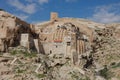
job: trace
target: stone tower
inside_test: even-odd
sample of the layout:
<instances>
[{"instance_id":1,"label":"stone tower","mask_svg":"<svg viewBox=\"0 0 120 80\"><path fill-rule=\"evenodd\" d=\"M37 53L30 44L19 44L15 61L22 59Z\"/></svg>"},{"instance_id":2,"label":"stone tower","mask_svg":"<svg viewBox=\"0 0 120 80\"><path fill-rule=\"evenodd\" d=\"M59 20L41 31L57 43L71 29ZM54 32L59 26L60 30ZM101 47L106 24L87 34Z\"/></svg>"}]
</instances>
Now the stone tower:
<instances>
[{"instance_id":1,"label":"stone tower","mask_svg":"<svg viewBox=\"0 0 120 80\"><path fill-rule=\"evenodd\" d=\"M51 17L51 21L57 20L58 18L58 13L54 12L51 12L51 16L49 17Z\"/></svg>"}]
</instances>

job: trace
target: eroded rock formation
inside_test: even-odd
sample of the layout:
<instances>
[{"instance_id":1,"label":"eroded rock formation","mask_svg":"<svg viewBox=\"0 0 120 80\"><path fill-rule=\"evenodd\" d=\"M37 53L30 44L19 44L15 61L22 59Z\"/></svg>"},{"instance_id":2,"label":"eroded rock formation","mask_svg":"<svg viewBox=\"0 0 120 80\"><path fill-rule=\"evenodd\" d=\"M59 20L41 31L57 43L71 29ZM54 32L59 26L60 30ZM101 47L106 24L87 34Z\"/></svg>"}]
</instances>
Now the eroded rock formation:
<instances>
[{"instance_id":1,"label":"eroded rock formation","mask_svg":"<svg viewBox=\"0 0 120 80\"><path fill-rule=\"evenodd\" d=\"M26 34L26 33L30 35L31 37L35 38L36 36L35 32L33 32L33 28L32 27L33 25L27 23L12 15L4 11L0 11L0 51L7 51L8 47L14 47L20 45L21 35L22 34Z\"/></svg>"},{"instance_id":2,"label":"eroded rock formation","mask_svg":"<svg viewBox=\"0 0 120 80\"><path fill-rule=\"evenodd\" d=\"M51 17L49 21L35 25L29 24L10 14L4 11L0 11L0 52L4 52L2 51L9 52L6 50L10 49L14 51L4 55L3 53L4 56L0 56L0 75L0 79L9 79L11 80L15 79L16 80L20 79L20 80L24 79L29 80L84 80L116 80L114 79L119 80L120 72L120 39L120 24L101 24L86 20L82 19L66 18L59 18L57 13L51 13ZM11 69L9 71L9 68L13 68ZM40 54L36 54L36 52L38 53ZM7 58L5 55L7 54ZM19 74L19 76L17 75L15 74ZM8 77L6 78L6 74Z\"/></svg>"}]
</instances>

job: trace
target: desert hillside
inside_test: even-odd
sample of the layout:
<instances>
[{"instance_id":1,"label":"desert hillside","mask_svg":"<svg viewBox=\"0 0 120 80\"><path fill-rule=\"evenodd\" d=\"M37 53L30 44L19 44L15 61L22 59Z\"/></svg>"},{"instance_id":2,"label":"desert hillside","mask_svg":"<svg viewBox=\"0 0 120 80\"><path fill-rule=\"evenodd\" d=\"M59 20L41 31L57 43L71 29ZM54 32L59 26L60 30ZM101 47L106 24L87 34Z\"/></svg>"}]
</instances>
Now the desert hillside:
<instances>
[{"instance_id":1,"label":"desert hillside","mask_svg":"<svg viewBox=\"0 0 120 80\"><path fill-rule=\"evenodd\" d=\"M42 23L34 24L30 24L2 10L0 10L0 80L120 80L120 23L103 24L84 19L76 18L59 18L57 13L53 12L52 14L51 12L50 20Z\"/></svg>"}]
</instances>

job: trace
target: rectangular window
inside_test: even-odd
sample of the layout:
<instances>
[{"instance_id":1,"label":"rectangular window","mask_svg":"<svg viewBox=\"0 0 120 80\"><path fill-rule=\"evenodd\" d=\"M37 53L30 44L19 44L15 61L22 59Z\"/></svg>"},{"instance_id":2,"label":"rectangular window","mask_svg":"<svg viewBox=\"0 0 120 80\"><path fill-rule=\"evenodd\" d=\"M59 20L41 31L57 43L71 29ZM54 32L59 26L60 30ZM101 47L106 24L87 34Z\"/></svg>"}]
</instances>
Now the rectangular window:
<instances>
[{"instance_id":1,"label":"rectangular window","mask_svg":"<svg viewBox=\"0 0 120 80\"><path fill-rule=\"evenodd\" d=\"M67 42L67 46L70 46L71 44L71 42Z\"/></svg>"}]
</instances>

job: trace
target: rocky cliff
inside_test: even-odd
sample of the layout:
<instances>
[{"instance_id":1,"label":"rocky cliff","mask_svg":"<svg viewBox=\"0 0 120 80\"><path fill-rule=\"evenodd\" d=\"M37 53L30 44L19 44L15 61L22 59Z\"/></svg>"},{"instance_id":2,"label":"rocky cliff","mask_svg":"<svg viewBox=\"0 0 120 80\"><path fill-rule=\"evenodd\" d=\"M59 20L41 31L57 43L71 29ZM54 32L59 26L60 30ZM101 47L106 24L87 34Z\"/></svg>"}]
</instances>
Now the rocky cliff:
<instances>
[{"instance_id":1,"label":"rocky cliff","mask_svg":"<svg viewBox=\"0 0 120 80\"><path fill-rule=\"evenodd\" d=\"M32 37L35 37L35 31L34 33L32 26L34 25L29 24L26 22L21 20L13 15L10 14L2 10L0 10L0 51L7 51L9 47L14 47L20 45L21 34L26 33L30 34Z\"/></svg>"},{"instance_id":2,"label":"rocky cliff","mask_svg":"<svg viewBox=\"0 0 120 80\"><path fill-rule=\"evenodd\" d=\"M103 24L83 19L67 18L59 18L57 14L56 13L52 14L50 21L45 22L43 23L35 24L35 26L31 26L27 23L18 19L18 18L3 11L0 11L0 48L2 52L1 51L0 58L0 79L3 80L9 79L10 80L64 80L120 80L120 23ZM26 33L32 35L29 37L35 38L36 40L37 53L34 49L30 48L33 50L28 50L29 48L24 46L20 46L21 35ZM26 40L28 36L26 38L24 35L25 40L22 41L26 44ZM15 47L11 49L7 51L8 47ZM7 53L3 53L4 50Z\"/></svg>"}]
</instances>

